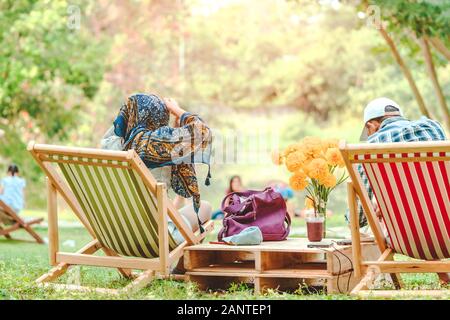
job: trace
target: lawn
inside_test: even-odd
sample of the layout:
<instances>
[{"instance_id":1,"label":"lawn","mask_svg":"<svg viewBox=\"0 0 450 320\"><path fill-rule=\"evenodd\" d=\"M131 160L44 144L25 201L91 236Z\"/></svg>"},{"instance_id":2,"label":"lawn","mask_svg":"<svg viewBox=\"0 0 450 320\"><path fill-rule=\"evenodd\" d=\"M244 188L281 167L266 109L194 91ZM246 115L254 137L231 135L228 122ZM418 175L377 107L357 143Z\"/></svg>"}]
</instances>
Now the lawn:
<instances>
[{"instance_id":1,"label":"lawn","mask_svg":"<svg viewBox=\"0 0 450 320\"><path fill-rule=\"evenodd\" d=\"M155 280L147 288L131 295L116 296L91 292L59 291L41 288L35 285L34 280L49 269L47 253L47 246L23 241L0 239L0 299L149 299L281 299L353 299L346 295L329 295L317 293L311 294L302 289L290 294L272 291L262 295L253 295L252 290L243 284L232 284L226 292L200 292L193 283L164 280ZM104 269L89 267L75 267L60 280L66 283L79 283L88 286L100 286L112 288L119 288L125 285L128 281L120 278L119 274L113 269ZM61 229L60 240L62 250L69 251L74 251L90 240L89 235L80 227L66 227ZM434 274L418 275L405 275L403 279L408 288L418 288L427 289L440 287ZM15 234L16 238L29 238L24 232L20 231ZM38 233L45 237L47 230L43 227L37 228Z\"/></svg>"}]
</instances>

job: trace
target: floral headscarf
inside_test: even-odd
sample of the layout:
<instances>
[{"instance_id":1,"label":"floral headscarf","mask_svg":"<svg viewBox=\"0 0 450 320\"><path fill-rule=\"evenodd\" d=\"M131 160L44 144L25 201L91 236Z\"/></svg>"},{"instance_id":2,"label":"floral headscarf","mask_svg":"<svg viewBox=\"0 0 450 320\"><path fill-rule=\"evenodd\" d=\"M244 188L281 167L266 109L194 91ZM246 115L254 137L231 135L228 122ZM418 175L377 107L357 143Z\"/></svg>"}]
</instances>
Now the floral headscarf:
<instances>
[{"instance_id":1,"label":"floral headscarf","mask_svg":"<svg viewBox=\"0 0 450 320\"><path fill-rule=\"evenodd\" d=\"M171 166L171 186L175 193L186 198L193 197L194 210L197 214L200 206L200 196L194 163L203 163L209 165L210 160L212 136L210 130L198 116L186 112L181 116L180 127L176 128L169 127L169 112L164 102L157 95L136 94L129 97L126 102L121 108L117 117L114 122L114 133L124 139L124 150L134 149L149 169L165 166ZM209 185L210 173L210 171L204 184Z\"/></svg>"}]
</instances>

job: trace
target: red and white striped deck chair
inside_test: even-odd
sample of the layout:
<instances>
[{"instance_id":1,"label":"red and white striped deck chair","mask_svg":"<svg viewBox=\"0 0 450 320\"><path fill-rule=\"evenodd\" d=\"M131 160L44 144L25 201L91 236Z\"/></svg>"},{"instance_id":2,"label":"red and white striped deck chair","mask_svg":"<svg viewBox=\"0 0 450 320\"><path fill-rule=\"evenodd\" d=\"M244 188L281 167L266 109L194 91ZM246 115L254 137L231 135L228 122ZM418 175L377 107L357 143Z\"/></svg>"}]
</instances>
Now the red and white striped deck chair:
<instances>
[{"instance_id":1,"label":"red and white striped deck chair","mask_svg":"<svg viewBox=\"0 0 450 320\"><path fill-rule=\"evenodd\" d=\"M352 181L349 185L348 192L352 235L355 275L363 278L351 293L363 296L424 295L432 296L450 295L450 290L368 290L374 278L380 273L391 273L397 285L402 286L394 274L405 273L443 273L450 272L450 213L450 141L441 141L437 142L424 142L373 144L355 144L347 145L344 141L339 145ZM358 214L356 195L360 200L370 226L382 253L379 261L361 261ZM382 228L358 171L359 164L364 169L381 212L382 220L385 227ZM414 259L406 261L392 261L395 253L404 255Z\"/></svg>"}]
</instances>

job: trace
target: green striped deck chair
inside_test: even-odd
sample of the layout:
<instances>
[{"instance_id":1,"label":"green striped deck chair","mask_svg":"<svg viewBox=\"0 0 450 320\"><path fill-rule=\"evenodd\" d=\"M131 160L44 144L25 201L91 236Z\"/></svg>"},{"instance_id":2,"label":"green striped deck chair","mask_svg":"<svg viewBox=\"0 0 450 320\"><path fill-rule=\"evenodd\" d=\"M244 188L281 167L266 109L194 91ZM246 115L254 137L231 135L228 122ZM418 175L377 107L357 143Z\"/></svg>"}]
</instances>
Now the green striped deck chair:
<instances>
[{"instance_id":1,"label":"green striped deck chair","mask_svg":"<svg viewBox=\"0 0 450 320\"><path fill-rule=\"evenodd\" d=\"M49 253L50 263L55 267L36 281L48 285L63 274L73 265L85 265L117 268L123 276L136 279L124 288L125 291L136 290L143 287L156 276L161 277L170 277L170 268L183 254L184 246L198 244L214 228L211 221L203 226L206 232L202 233L192 231L167 197L166 185L156 181L134 150L126 151L113 151L97 149L67 147L31 143L27 148L34 158L47 175ZM63 198L93 238L91 242L75 253L61 252L58 245L57 193ZM185 242L177 243L168 231L168 217L172 220L184 238ZM89 290L93 289L79 286L58 285L66 289ZM117 290L96 288L92 290L111 292L115 293ZM137 277L132 273L135 269L144 271ZM100 249L104 252L104 256L92 255Z\"/></svg>"}]
</instances>

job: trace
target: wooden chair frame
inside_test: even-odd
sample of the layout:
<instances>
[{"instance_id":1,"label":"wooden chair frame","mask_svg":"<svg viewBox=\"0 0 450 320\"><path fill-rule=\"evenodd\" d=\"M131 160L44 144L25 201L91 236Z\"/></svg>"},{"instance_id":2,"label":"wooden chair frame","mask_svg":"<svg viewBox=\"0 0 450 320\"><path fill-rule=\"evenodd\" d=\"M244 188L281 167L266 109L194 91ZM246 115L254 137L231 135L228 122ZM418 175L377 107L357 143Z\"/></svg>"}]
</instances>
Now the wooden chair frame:
<instances>
[{"instance_id":1,"label":"wooden chair frame","mask_svg":"<svg viewBox=\"0 0 450 320\"><path fill-rule=\"evenodd\" d=\"M380 224L358 171L356 163L362 162L354 160L354 156L364 154L395 153L434 152L444 152L450 150L450 142L414 142L402 144L397 143L375 144L354 144L348 145L345 141L341 141L339 147L352 181L348 183L348 200L350 215L350 223L353 251L352 249L355 277L362 279L350 294L366 298L375 297L388 297L400 296L405 297L424 296L437 297L450 296L450 290L368 290L372 283L380 273L390 273L396 289L402 289L400 273L439 273L450 272L450 260L430 261L415 260L411 261L394 261L394 250L388 247ZM377 261L363 261L361 255L361 244L359 228L359 217L357 203L358 197L364 210L369 225L382 254ZM381 159L364 160L374 162L400 162L405 160L401 158L385 158ZM450 160L450 157L432 157L428 159Z\"/></svg>"},{"instance_id":2,"label":"wooden chair frame","mask_svg":"<svg viewBox=\"0 0 450 320\"><path fill-rule=\"evenodd\" d=\"M43 218L35 218L31 220L27 221L23 220L13 209L2 201L0 201L0 210L8 216L13 222L12 226L2 227L0 224L0 236L4 236L8 239L12 239L10 234L16 230L23 229L27 232L34 238L37 243L42 244L45 242L38 233L32 229L32 225L41 223L43 220Z\"/></svg>"},{"instance_id":3,"label":"wooden chair frame","mask_svg":"<svg viewBox=\"0 0 450 320\"><path fill-rule=\"evenodd\" d=\"M158 183L134 150L124 151L113 151L97 149L68 147L38 144L30 142L27 148L47 176L48 206L48 222L49 256L50 264L55 267L35 281L44 285L62 289L87 291L94 290L101 293L108 293L117 294L123 292L127 293L136 291L144 287L155 277L165 278L170 277L170 266L183 256L183 250L188 245L198 244L213 229L214 223L210 221L204 224L205 233L198 232L193 233L167 196L166 184ZM146 187L156 195L159 220L158 226L159 244L159 257L155 258L123 257L112 250L102 245L96 236L75 196L52 164L45 161L53 154L90 158L123 161L129 162L132 168L142 179ZM92 288L75 285L64 285L49 283L64 274L69 267L74 265L85 265L103 267L117 268L121 275L127 278L135 278L132 282L121 290L100 288ZM59 241L57 195L58 194L63 198L93 238L94 239L75 253L59 252ZM186 240L169 253L168 223L168 215ZM133 268L144 271L137 277L132 273ZM100 249L104 252L105 256L92 255ZM65 161L67 160L51 160L52 162ZM100 162L95 165L105 165Z\"/></svg>"}]
</instances>

